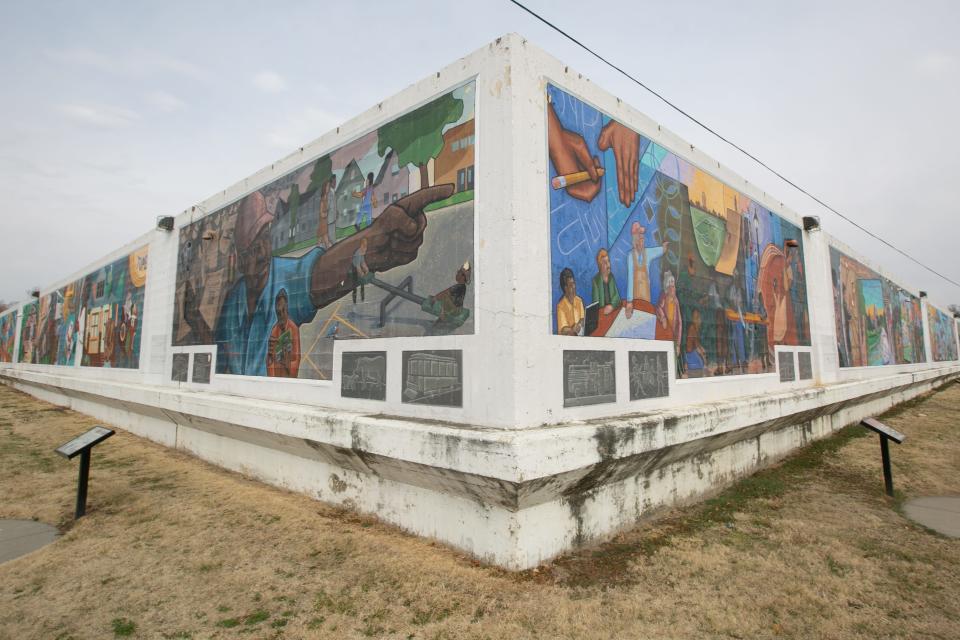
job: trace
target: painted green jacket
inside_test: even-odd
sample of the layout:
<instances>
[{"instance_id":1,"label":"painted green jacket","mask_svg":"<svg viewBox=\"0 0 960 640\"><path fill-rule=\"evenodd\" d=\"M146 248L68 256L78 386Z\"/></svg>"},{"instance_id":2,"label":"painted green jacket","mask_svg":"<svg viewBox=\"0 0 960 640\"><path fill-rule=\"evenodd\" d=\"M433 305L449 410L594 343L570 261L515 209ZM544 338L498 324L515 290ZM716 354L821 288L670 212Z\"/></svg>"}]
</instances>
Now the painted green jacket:
<instances>
[{"instance_id":1,"label":"painted green jacket","mask_svg":"<svg viewBox=\"0 0 960 640\"><path fill-rule=\"evenodd\" d=\"M602 279L602 275L598 272L592 280L592 302L597 303L602 307L608 304L615 307L621 305L621 300L615 279L611 273L607 283L605 284Z\"/></svg>"}]
</instances>

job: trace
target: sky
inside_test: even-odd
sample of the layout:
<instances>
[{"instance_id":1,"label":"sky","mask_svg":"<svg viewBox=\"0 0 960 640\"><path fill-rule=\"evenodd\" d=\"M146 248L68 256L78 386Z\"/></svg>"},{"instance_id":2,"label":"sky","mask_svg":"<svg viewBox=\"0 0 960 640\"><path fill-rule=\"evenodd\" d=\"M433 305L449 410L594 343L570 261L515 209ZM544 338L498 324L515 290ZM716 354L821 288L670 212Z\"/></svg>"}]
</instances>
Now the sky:
<instances>
[{"instance_id":1,"label":"sky","mask_svg":"<svg viewBox=\"0 0 960 640\"><path fill-rule=\"evenodd\" d=\"M64 2L2 3L0 16L0 300L23 300L32 286L45 288L153 228L158 215L174 215L263 168L409 85L504 34L516 32L679 135L802 215L820 215L824 229L885 268L900 285L928 291L934 305L960 304L960 289L915 265L838 218L507 1L299 2ZM960 1L869 1L605 1L526 0L526 4L853 219L956 281L960 281L957 183L960 178L960 37Z\"/></svg>"}]
</instances>

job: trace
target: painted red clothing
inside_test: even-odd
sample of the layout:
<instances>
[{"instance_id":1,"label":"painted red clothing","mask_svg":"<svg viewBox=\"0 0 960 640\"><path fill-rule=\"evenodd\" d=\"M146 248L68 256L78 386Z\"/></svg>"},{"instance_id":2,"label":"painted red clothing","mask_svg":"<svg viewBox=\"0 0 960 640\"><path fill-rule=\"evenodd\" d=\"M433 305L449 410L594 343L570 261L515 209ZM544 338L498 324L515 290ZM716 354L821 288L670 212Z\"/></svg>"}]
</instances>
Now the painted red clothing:
<instances>
[{"instance_id":1,"label":"painted red clothing","mask_svg":"<svg viewBox=\"0 0 960 640\"><path fill-rule=\"evenodd\" d=\"M267 349L267 374L271 377L284 377L297 378L301 356L300 347L300 339L298 326L288 318L285 325L281 325L279 320L274 326L270 334L271 343L275 345L280 337L285 332L289 332L291 337L291 343L285 352L278 357L275 347Z\"/></svg>"}]
</instances>

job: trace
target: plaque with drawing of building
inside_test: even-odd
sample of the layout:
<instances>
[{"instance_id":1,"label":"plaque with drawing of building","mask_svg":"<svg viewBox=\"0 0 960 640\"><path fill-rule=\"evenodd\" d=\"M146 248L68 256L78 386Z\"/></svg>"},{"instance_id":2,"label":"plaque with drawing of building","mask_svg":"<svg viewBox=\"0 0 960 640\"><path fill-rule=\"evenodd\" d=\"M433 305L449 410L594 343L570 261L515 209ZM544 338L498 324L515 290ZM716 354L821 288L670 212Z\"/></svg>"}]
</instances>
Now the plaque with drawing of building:
<instances>
[{"instance_id":1,"label":"plaque with drawing of building","mask_svg":"<svg viewBox=\"0 0 960 640\"><path fill-rule=\"evenodd\" d=\"M797 353L799 376L799 380L807 380L812 379L812 361L810 352L801 351Z\"/></svg>"},{"instance_id":2,"label":"plaque with drawing of building","mask_svg":"<svg viewBox=\"0 0 960 640\"><path fill-rule=\"evenodd\" d=\"M668 353L663 351L630 351L629 356L629 372L630 400L636 400L669 396L669 382Z\"/></svg>"},{"instance_id":3,"label":"plaque with drawing of building","mask_svg":"<svg viewBox=\"0 0 960 640\"><path fill-rule=\"evenodd\" d=\"M463 384L462 373L462 350L432 350L430 351L404 351L402 361L402 375L403 383L402 402L443 406L462 407L463 402L462 395Z\"/></svg>"},{"instance_id":4,"label":"plaque with drawing of building","mask_svg":"<svg viewBox=\"0 0 960 640\"><path fill-rule=\"evenodd\" d=\"M609 351L564 350L563 355L564 389L564 407L572 407L593 404L616 402L615 364L615 352Z\"/></svg>"},{"instance_id":5,"label":"plaque with drawing of building","mask_svg":"<svg viewBox=\"0 0 960 640\"><path fill-rule=\"evenodd\" d=\"M778 359L780 379L781 382L793 382L796 378L794 359L794 353L791 351L780 351L778 354Z\"/></svg>"},{"instance_id":6,"label":"plaque with drawing of building","mask_svg":"<svg viewBox=\"0 0 960 640\"><path fill-rule=\"evenodd\" d=\"M372 351L370 352L342 352L341 381L341 397L346 397L376 400L386 400L386 351Z\"/></svg>"}]
</instances>

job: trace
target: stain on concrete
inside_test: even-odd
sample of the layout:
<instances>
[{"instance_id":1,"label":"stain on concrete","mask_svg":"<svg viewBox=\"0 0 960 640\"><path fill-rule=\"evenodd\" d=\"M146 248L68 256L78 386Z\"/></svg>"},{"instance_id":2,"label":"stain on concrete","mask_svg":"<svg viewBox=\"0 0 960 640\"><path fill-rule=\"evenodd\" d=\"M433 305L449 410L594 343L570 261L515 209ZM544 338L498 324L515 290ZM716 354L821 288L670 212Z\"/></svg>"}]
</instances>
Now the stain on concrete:
<instances>
[{"instance_id":1,"label":"stain on concrete","mask_svg":"<svg viewBox=\"0 0 960 640\"><path fill-rule=\"evenodd\" d=\"M348 484L343 480L336 474L331 474L329 481L329 485L332 491L336 494L340 494L347 490Z\"/></svg>"}]
</instances>

